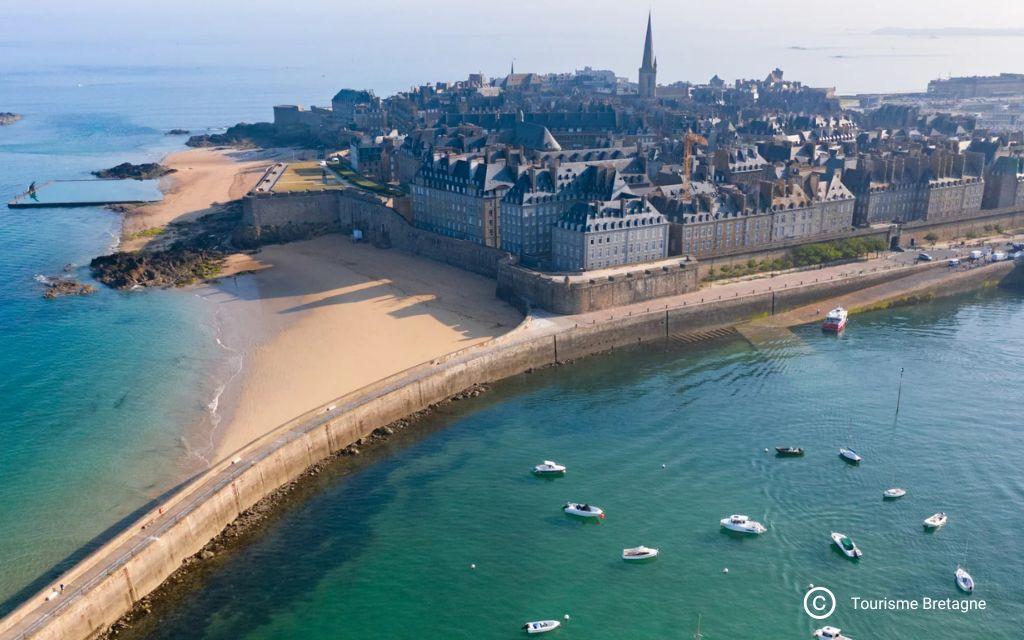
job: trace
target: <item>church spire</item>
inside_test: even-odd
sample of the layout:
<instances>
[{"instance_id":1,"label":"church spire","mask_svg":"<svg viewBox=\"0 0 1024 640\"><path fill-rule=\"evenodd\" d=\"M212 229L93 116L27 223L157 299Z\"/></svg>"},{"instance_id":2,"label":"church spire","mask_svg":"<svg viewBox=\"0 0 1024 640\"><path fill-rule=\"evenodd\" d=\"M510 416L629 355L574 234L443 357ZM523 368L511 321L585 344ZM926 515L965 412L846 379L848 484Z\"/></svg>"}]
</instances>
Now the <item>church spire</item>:
<instances>
[{"instance_id":1,"label":"church spire","mask_svg":"<svg viewBox=\"0 0 1024 640\"><path fill-rule=\"evenodd\" d=\"M656 60L654 56L653 49L652 22L652 17L650 12L649 12L641 70L656 70Z\"/></svg>"},{"instance_id":2,"label":"church spire","mask_svg":"<svg viewBox=\"0 0 1024 640\"><path fill-rule=\"evenodd\" d=\"M639 70L638 87L638 92L640 97L647 98L655 97L656 85L657 61L653 49L652 20L651 14L649 12L644 48L642 64Z\"/></svg>"}]
</instances>

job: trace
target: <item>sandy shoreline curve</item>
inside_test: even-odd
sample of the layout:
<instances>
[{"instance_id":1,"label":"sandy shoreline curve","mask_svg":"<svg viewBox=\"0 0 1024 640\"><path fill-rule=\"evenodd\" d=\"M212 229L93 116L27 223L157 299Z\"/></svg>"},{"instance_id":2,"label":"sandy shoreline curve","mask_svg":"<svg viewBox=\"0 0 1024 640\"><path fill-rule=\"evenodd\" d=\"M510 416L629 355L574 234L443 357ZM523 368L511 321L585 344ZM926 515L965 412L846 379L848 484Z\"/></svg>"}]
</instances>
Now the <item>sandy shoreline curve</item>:
<instances>
[{"instance_id":1,"label":"sandy shoreline curve","mask_svg":"<svg viewBox=\"0 0 1024 640\"><path fill-rule=\"evenodd\" d=\"M219 279L201 286L195 293L213 305L211 316L217 320L217 343L213 356L221 372L216 388L201 390L210 412L208 434L189 434L197 454L208 466L277 427L338 397L426 361L488 340L514 329L523 319L517 311L494 296L494 281L436 262L352 242L336 234L295 243L264 247L256 252L229 256ZM164 201L125 212L122 251L142 249L155 238L141 233L177 221L191 221L250 190L271 160L289 152L285 150L246 151L198 149L169 154L162 163L178 171L163 179Z\"/></svg>"}]
</instances>

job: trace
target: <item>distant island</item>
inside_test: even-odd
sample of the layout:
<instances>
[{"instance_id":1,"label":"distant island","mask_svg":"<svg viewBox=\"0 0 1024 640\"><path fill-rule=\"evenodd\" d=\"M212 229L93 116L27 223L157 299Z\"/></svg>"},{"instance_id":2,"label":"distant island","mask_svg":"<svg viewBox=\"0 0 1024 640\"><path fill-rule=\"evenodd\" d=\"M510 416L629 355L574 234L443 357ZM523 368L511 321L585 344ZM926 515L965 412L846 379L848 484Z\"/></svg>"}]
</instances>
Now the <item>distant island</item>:
<instances>
[{"instance_id":1,"label":"distant island","mask_svg":"<svg viewBox=\"0 0 1024 640\"><path fill-rule=\"evenodd\" d=\"M181 128L174 128L166 132L166 135L189 135L191 130Z\"/></svg>"},{"instance_id":2,"label":"distant island","mask_svg":"<svg viewBox=\"0 0 1024 640\"><path fill-rule=\"evenodd\" d=\"M0 126L5 126L13 124L18 121L22 119L22 115L11 112L0 112Z\"/></svg>"},{"instance_id":3,"label":"distant island","mask_svg":"<svg viewBox=\"0 0 1024 640\"><path fill-rule=\"evenodd\" d=\"M145 180L158 178L176 171L176 169L172 169L156 163L132 164L126 162L111 168L90 172L95 176L102 179L128 179Z\"/></svg>"},{"instance_id":4,"label":"distant island","mask_svg":"<svg viewBox=\"0 0 1024 640\"><path fill-rule=\"evenodd\" d=\"M960 27L936 28L916 28L889 27L873 30L872 35L914 36L921 37L960 37L964 36L977 37L1017 37L1024 36L1024 28L982 28Z\"/></svg>"}]
</instances>

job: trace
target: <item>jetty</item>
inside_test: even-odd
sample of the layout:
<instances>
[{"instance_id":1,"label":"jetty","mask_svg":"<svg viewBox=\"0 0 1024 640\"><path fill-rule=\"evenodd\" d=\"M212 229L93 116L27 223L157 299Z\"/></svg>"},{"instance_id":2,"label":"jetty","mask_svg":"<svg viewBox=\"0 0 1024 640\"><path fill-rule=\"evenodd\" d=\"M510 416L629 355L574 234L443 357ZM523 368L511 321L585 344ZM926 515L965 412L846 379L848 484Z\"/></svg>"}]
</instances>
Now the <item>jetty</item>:
<instances>
[{"instance_id":1,"label":"jetty","mask_svg":"<svg viewBox=\"0 0 1024 640\"><path fill-rule=\"evenodd\" d=\"M52 180L28 190L7 203L8 208L58 208L100 206L119 204L134 205L161 201L163 197L159 187L159 180L88 179L90 180Z\"/></svg>"}]
</instances>

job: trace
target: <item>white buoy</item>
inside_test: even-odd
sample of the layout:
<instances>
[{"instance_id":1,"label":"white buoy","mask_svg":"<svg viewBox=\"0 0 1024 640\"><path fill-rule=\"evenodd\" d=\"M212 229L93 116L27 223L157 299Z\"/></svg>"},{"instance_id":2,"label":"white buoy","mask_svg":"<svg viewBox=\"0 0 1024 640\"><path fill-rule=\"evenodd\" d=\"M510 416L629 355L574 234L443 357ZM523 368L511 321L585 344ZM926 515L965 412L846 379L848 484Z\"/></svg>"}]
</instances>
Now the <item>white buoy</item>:
<instances>
[{"instance_id":1,"label":"white buoy","mask_svg":"<svg viewBox=\"0 0 1024 640\"><path fill-rule=\"evenodd\" d=\"M725 568L724 568L722 572L723 574L727 574L729 573L729 569L727 567Z\"/></svg>"},{"instance_id":2,"label":"white buoy","mask_svg":"<svg viewBox=\"0 0 1024 640\"><path fill-rule=\"evenodd\" d=\"M769 452L769 449L768 448L764 448L764 452L767 453Z\"/></svg>"},{"instance_id":3,"label":"white buoy","mask_svg":"<svg viewBox=\"0 0 1024 640\"><path fill-rule=\"evenodd\" d=\"M564 620L566 621L570 620L570 616L569 614L565 614L564 616Z\"/></svg>"},{"instance_id":4,"label":"white buoy","mask_svg":"<svg viewBox=\"0 0 1024 640\"><path fill-rule=\"evenodd\" d=\"M470 565L471 570L472 569L476 569L476 567L475 563L474 563Z\"/></svg>"},{"instance_id":5,"label":"white buoy","mask_svg":"<svg viewBox=\"0 0 1024 640\"><path fill-rule=\"evenodd\" d=\"M663 468L666 468L666 464L662 464L661 467L661 468L665 469Z\"/></svg>"}]
</instances>

